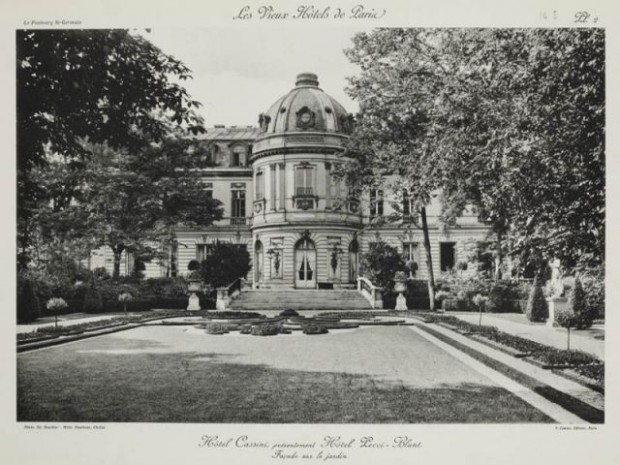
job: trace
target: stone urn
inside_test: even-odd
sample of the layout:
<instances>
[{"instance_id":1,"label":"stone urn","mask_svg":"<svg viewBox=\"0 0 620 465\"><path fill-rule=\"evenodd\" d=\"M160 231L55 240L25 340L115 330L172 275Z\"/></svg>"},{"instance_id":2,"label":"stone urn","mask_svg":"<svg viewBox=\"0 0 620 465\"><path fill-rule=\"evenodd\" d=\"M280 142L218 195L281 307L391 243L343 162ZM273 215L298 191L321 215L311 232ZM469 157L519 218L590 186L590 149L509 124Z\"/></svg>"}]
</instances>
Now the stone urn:
<instances>
[{"instance_id":1,"label":"stone urn","mask_svg":"<svg viewBox=\"0 0 620 465\"><path fill-rule=\"evenodd\" d=\"M399 294L396 300L396 305L395 310L408 310L405 297L403 293L406 291L406 277L405 273L401 271L396 273L394 279L395 284L394 288Z\"/></svg>"},{"instance_id":2,"label":"stone urn","mask_svg":"<svg viewBox=\"0 0 620 465\"><path fill-rule=\"evenodd\" d=\"M188 278L188 291L190 292L189 301L187 309L191 311L201 310L199 298L196 293L202 291L202 278L198 272L192 272Z\"/></svg>"}]
</instances>

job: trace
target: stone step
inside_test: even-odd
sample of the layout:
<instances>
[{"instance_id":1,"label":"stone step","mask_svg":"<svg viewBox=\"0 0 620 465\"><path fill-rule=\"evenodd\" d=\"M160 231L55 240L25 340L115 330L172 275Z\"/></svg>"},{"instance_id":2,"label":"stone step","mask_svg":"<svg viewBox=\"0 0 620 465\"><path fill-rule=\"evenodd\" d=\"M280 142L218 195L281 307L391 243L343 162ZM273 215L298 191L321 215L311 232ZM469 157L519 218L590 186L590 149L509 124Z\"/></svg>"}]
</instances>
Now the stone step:
<instances>
[{"instance_id":1,"label":"stone step","mask_svg":"<svg viewBox=\"0 0 620 465\"><path fill-rule=\"evenodd\" d=\"M368 310L372 308L367 300L358 292L354 290L300 290L290 289L268 290L261 289L242 292L238 297L231 302L229 306L231 310L284 310L290 308L296 310Z\"/></svg>"}]
</instances>

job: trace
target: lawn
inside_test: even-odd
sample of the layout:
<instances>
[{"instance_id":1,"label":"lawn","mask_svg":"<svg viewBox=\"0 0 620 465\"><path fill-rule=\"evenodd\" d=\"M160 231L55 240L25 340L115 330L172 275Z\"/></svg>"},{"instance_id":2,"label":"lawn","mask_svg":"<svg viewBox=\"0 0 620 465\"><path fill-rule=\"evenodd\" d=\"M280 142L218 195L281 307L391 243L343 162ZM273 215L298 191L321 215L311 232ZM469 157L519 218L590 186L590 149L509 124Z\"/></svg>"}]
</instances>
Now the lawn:
<instances>
[{"instance_id":1,"label":"lawn","mask_svg":"<svg viewBox=\"0 0 620 465\"><path fill-rule=\"evenodd\" d=\"M334 332L324 336L282 335L269 337L231 335L211 336L197 330L178 327L145 327L52 348L18 355L18 421L33 421L248 423L493 423L550 422L549 418L522 400L496 385L405 327L367 328Z\"/></svg>"}]
</instances>

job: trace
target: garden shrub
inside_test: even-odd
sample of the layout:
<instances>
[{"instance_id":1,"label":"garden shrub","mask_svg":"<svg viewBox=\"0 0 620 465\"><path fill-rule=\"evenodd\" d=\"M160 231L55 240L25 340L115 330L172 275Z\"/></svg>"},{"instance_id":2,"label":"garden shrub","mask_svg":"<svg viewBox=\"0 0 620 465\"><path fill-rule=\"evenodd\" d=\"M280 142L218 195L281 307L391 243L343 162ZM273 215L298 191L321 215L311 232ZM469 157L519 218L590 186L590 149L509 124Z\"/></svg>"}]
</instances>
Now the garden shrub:
<instances>
[{"instance_id":1,"label":"garden shrub","mask_svg":"<svg viewBox=\"0 0 620 465\"><path fill-rule=\"evenodd\" d=\"M105 267L97 267L92 272L96 279L100 281L103 280L110 279L111 277L110 273L108 271Z\"/></svg>"},{"instance_id":2,"label":"garden shrub","mask_svg":"<svg viewBox=\"0 0 620 465\"><path fill-rule=\"evenodd\" d=\"M471 311L476 309L472 302L473 297L477 294L488 295L492 285L491 281L485 278L478 272L466 275L455 270L451 270L442 274L437 286L438 291L442 292L448 295L447 299L457 301L454 303L447 303L448 307L461 311Z\"/></svg>"},{"instance_id":3,"label":"garden shrub","mask_svg":"<svg viewBox=\"0 0 620 465\"><path fill-rule=\"evenodd\" d=\"M226 333L230 332L225 324L217 323L211 323L207 325L206 326L206 330L207 334L216 335L228 334Z\"/></svg>"},{"instance_id":4,"label":"garden shrub","mask_svg":"<svg viewBox=\"0 0 620 465\"><path fill-rule=\"evenodd\" d=\"M393 282L394 274L399 271L406 271L405 263L399 251L395 248L382 241L371 243L369 252L362 255L360 262L360 268L362 275L366 277L375 285L383 288L386 292L391 290L394 284ZM384 294L384 303L386 297ZM386 304L386 308L390 308Z\"/></svg>"},{"instance_id":5,"label":"garden shrub","mask_svg":"<svg viewBox=\"0 0 620 465\"><path fill-rule=\"evenodd\" d=\"M328 329L325 326L313 324L308 324L310 325L305 325L302 330L304 334L309 335L317 335L324 334L328 333Z\"/></svg>"},{"instance_id":6,"label":"garden shrub","mask_svg":"<svg viewBox=\"0 0 620 465\"><path fill-rule=\"evenodd\" d=\"M548 305L539 282L538 278L535 278L528 301L526 311L527 319L533 322L543 322L548 319L549 315Z\"/></svg>"},{"instance_id":7,"label":"garden shrub","mask_svg":"<svg viewBox=\"0 0 620 465\"><path fill-rule=\"evenodd\" d=\"M605 273L604 266L602 265L596 268L587 269L580 274L580 278L585 296L587 311L590 315L595 315L595 318L604 318L605 310Z\"/></svg>"},{"instance_id":8,"label":"garden shrub","mask_svg":"<svg viewBox=\"0 0 620 465\"><path fill-rule=\"evenodd\" d=\"M83 307L83 311L89 313L99 313L104 311L104 307L101 294L97 286L94 276L92 276L89 285L85 291Z\"/></svg>"},{"instance_id":9,"label":"garden shrub","mask_svg":"<svg viewBox=\"0 0 620 465\"><path fill-rule=\"evenodd\" d=\"M299 314L298 312L290 308L280 312L280 316L287 316L285 317L294 316L299 316Z\"/></svg>"},{"instance_id":10,"label":"garden shrub","mask_svg":"<svg viewBox=\"0 0 620 465\"><path fill-rule=\"evenodd\" d=\"M128 312L139 312L148 311L152 308L150 300L142 298L137 298L126 303L126 307ZM124 303L117 300L107 300L103 301L103 311L111 313L118 313L124 311Z\"/></svg>"},{"instance_id":11,"label":"garden shrub","mask_svg":"<svg viewBox=\"0 0 620 465\"><path fill-rule=\"evenodd\" d=\"M413 279L407 281L407 288L405 294L408 309L430 309L430 302L428 294L428 284L426 280Z\"/></svg>"},{"instance_id":12,"label":"garden shrub","mask_svg":"<svg viewBox=\"0 0 620 465\"><path fill-rule=\"evenodd\" d=\"M236 244L217 242L211 254L201 263L201 269L202 279L213 288L223 287L228 285L239 278L245 278L250 270L251 266L250 256L247 249Z\"/></svg>"},{"instance_id":13,"label":"garden shrub","mask_svg":"<svg viewBox=\"0 0 620 465\"><path fill-rule=\"evenodd\" d=\"M207 316L208 318L217 319L263 319L267 317L262 314L254 312L232 311L218 311L216 312L210 312Z\"/></svg>"},{"instance_id":14,"label":"garden shrub","mask_svg":"<svg viewBox=\"0 0 620 465\"><path fill-rule=\"evenodd\" d=\"M271 336L276 335L280 333L280 325L274 324L260 324L256 325L253 325L251 328L250 334L256 336Z\"/></svg>"},{"instance_id":15,"label":"garden shrub","mask_svg":"<svg viewBox=\"0 0 620 465\"><path fill-rule=\"evenodd\" d=\"M152 296L149 300L151 309L170 309L183 310L188 307L188 297L170 297ZM207 308L202 306L202 300L201 303L201 308Z\"/></svg>"},{"instance_id":16,"label":"garden shrub","mask_svg":"<svg viewBox=\"0 0 620 465\"><path fill-rule=\"evenodd\" d=\"M140 292L148 295L170 298L187 298L187 284L184 278L180 277L164 277L162 278L150 278L145 280L140 283Z\"/></svg>"},{"instance_id":17,"label":"garden shrub","mask_svg":"<svg viewBox=\"0 0 620 465\"><path fill-rule=\"evenodd\" d=\"M539 353L537 357L538 358L545 363L551 365L566 365L573 366L595 364L600 362L597 358L585 352L574 350L562 350L549 348L552 350L546 350Z\"/></svg>"},{"instance_id":18,"label":"garden shrub","mask_svg":"<svg viewBox=\"0 0 620 465\"><path fill-rule=\"evenodd\" d=\"M577 329L586 329L591 327L595 318L597 317L597 313L596 309L587 306L584 292L578 275L575 280L572 292L569 298L568 305L569 310L575 315L575 325Z\"/></svg>"},{"instance_id":19,"label":"garden shrub","mask_svg":"<svg viewBox=\"0 0 620 465\"><path fill-rule=\"evenodd\" d=\"M18 278L17 314L17 322L22 323L35 321L40 315L40 302L36 294L33 283L30 279L22 279Z\"/></svg>"}]
</instances>

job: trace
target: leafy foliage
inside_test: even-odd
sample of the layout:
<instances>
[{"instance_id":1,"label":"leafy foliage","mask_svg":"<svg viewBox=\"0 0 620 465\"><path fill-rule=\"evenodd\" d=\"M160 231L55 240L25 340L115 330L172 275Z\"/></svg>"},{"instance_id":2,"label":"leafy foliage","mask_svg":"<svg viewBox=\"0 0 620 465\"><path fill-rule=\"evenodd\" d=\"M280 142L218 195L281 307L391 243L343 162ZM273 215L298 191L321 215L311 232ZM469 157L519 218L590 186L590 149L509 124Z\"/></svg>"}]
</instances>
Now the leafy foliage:
<instances>
[{"instance_id":1,"label":"leafy foliage","mask_svg":"<svg viewBox=\"0 0 620 465\"><path fill-rule=\"evenodd\" d=\"M215 246L211 254L202 263L202 272L203 280L212 287L220 287L228 285L238 278L244 278L250 270L251 267L250 256L246 248L231 243L218 242Z\"/></svg>"},{"instance_id":2,"label":"leafy foliage","mask_svg":"<svg viewBox=\"0 0 620 465\"><path fill-rule=\"evenodd\" d=\"M605 271L604 266L600 266L584 270L580 275L580 279L583 285L587 310L586 311L593 319L603 317L605 313Z\"/></svg>"},{"instance_id":3,"label":"leafy foliage","mask_svg":"<svg viewBox=\"0 0 620 465\"><path fill-rule=\"evenodd\" d=\"M97 286L97 283L93 275L90 281L89 285L86 290L84 297L83 311L91 313L101 313L104 309L103 303L101 295Z\"/></svg>"},{"instance_id":4,"label":"leafy foliage","mask_svg":"<svg viewBox=\"0 0 620 465\"><path fill-rule=\"evenodd\" d=\"M36 294L32 281L28 279L18 281L17 312L17 319L18 323L35 321L40 316L40 302Z\"/></svg>"},{"instance_id":5,"label":"leafy foliage","mask_svg":"<svg viewBox=\"0 0 620 465\"><path fill-rule=\"evenodd\" d=\"M103 144L119 152L138 153L151 143L163 140L169 133L172 126L184 126L192 132L203 132L202 120L194 111L199 105L176 80L182 81L190 78L190 70L178 60L164 53L139 34L125 30L18 30L16 34L17 52L17 161L19 258L22 268L32 259L32 247L39 233L38 208L51 204L51 211L46 211L47 221L52 223L57 220L55 214L63 212L62 224L71 224L76 229L73 233L70 227L63 229L60 242L81 237L82 226L90 227L87 212L71 208L84 189L84 176L89 157L84 148L86 142L91 145ZM63 163L51 169L49 182L44 185L39 184L52 159ZM33 177L35 168L44 171Z\"/></svg>"},{"instance_id":6,"label":"leafy foliage","mask_svg":"<svg viewBox=\"0 0 620 465\"><path fill-rule=\"evenodd\" d=\"M602 29L407 29L389 28L355 35L353 48L345 52L350 60L360 68L360 75L350 78L349 94L360 103L360 112L349 150L354 159L343 171L353 186L375 186L389 175L396 191L406 189L413 198L416 208L425 205L441 189L444 222L449 225L469 205L476 206L480 219L491 226L498 239L500 254L508 250L523 264L539 269L552 257L560 258L567 266L592 266L602 263L604 258L605 196L604 134L605 122L605 87L604 82L605 42Z\"/></svg>"},{"instance_id":7,"label":"leafy foliage","mask_svg":"<svg viewBox=\"0 0 620 465\"><path fill-rule=\"evenodd\" d=\"M393 288L394 283L393 279L396 272L405 270L405 262L397 249L382 241L378 241L371 244L369 251L361 256L360 269L363 275L372 281L372 283L383 288L387 291Z\"/></svg>"},{"instance_id":8,"label":"leafy foliage","mask_svg":"<svg viewBox=\"0 0 620 465\"><path fill-rule=\"evenodd\" d=\"M584 291L578 275L575 280L572 292L570 295L568 303L568 310L574 314L576 319L575 323L576 329L585 329L591 327L596 315L587 305Z\"/></svg>"}]
</instances>

